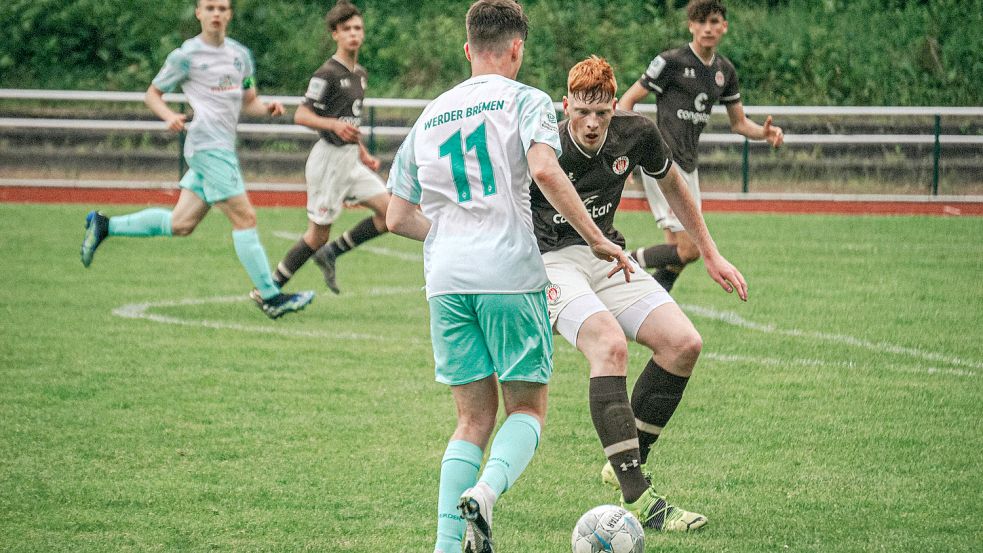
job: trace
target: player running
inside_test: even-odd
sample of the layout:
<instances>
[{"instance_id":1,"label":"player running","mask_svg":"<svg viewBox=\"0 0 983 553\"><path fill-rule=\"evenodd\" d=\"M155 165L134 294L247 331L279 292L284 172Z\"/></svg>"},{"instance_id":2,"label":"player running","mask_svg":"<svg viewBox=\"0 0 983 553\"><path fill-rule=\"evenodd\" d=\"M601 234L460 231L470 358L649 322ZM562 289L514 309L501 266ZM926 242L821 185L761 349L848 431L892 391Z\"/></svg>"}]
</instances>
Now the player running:
<instances>
[{"instance_id":1,"label":"player running","mask_svg":"<svg viewBox=\"0 0 983 553\"><path fill-rule=\"evenodd\" d=\"M700 335L663 287L645 272L639 270L631 280L608 279L609 266L595 259L585 243L563 216L547 202L537 179L532 188L531 199L536 236L550 283L547 292L552 327L585 355L590 365L589 401L592 420L609 462L602 471L605 481L621 489L623 506L634 513L645 526L664 531L691 531L706 524L706 517L673 506L657 493L650 478L643 470L651 448L678 405L703 345ZM626 240L612 225L628 174L637 166L654 179L703 254L709 275L728 292L736 290L741 300L747 300L747 286L741 273L719 254L699 210L673 163L670 152L653 120L632 112L616 111L616 83L613 70L605 60L593 56L573 66L568 77L568 95L562 100L567 119L559 124L562 153L559 160L582 201L607 238L623 248ZM629 402L626 381L628 356L626 336L654 352L637 380Z\"/></svg>"},{"instance_id":2,"label":"player running","mask_svg":"<svg viewBox=\"0 0 983 553\"><path fill-rule=\"evenodd\" d=\"M164 66L148 88L145 99L147 106L175 132L184 131L186 116L170 110L162 96L180 85L194 111L194 120L190 123L183 153L190 168L180 181L181 193L173 210L153 208L122 216L107 217L96 210L88 213L81 251L82 265L89 267L97 248L109 236L141 237L190 235L213 205L223 212L232 224L234 249L255 287L251 296L266 315L275 320L287 313L301 310L313 300L314 292L283 294L273 279L265 252L256 229L256 214L245 191L244 181L235 151L236 127L241 109L251 115L281 116L285 108L278 102L264 103L257 97L252 53L238 42L226 37L226 30L232 15L230 0L198 0L195 12L203 31L169 54Z\"/></svg>"},{"instance_id":3,"label":"player running","mask_svg":"<svg viewBox=\"0 0 983 553\"><path fill-rule=\"evenodd\" d=\"M468 9L465 53L472 66L472 77L438 97L424 110L397 154L387 183L393 194L386 219L391 232L424 241L425 276L437 381L450 385L457 409L457 427L445 451L441 467L435 552L460 552L463 537L465 553L492 553L491 525L494 502L513 485L534 456L547 407L547 384L552 371L552 339L544 289L548 281L534 236L530 210L530 174L535 177L544 195L584 240L588 254L604 259L608 275L632 270L626 254L603 235L591 219L556 160L560 147L555 111L546 93L514 81L522 62L529 21L515 0L478 0ZM491 444L489 460L478 478L485 448L494 430L499 403L499 382L507 416Z\"/></svg>"},{"instance_id":4,"label":"player running","mask_svg":"<svg viewBox=\"0 0 983 553\"><path fill-rule=\"evenodd\" d=\"M306 166L308 228L300 240L287 252L274 273L274 279L281 288L311 256L323 272L326 285L335 294L341 293L336 281L336 258L365 242L387 232L385 220L389 197L382 180L375 172L379 167L379 160L372 156L361 142L359 126L368 72L356 61L365 37L363 20L357 7L346 0L339 0L326 15L326 24L337 46L336 51L314 74L310 81L302 103L295 114L295 122L318 131L320 138L311 151ZM367 207L374 212L333 242L326 245L332 224L340 213L344 203L353 203Z\"/></svg>"},{"instance_id":5,"label":"player running","mask_svg":"<svg viewBox=\"0 0 983 553\"><path fill-rule=\"evenodd\" d=\"M709 119L713 105L719 102L726 106L731 128L734 132L753 140L765 140L777 149L785 139L782 128L772 125L772 117L768 116L763 126L754 123L744 113L736 70L729 60L717 52L719 42L727 31L726 9L720 0L692 0L687 7L688 24L693 40L685 46L661 53L654 59L639 80L626 91L619 103L620 108L630 110L651 92L656 94L658 124L692 196L699 207L701 201L697 166L699 137ZM658 225L664 230L666 243L636 250L631 254L643 268L653 269L656 280L669 292L685 266L699 259L700 250L693 237L684 231L684 226L678 215L669 204L654 179L643 172L642 178L647 199Z\"/></svg>"}]
</instances>

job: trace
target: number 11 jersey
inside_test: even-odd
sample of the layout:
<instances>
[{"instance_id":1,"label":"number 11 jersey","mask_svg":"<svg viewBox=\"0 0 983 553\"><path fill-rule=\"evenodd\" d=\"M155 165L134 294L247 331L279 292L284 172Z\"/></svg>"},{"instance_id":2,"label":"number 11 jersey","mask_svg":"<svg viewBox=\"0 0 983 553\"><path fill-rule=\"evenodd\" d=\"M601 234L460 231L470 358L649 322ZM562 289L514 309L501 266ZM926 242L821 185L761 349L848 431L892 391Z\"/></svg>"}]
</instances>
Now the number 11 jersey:
<instances>
[{"instance_id":1,"label":"number 11 jersey","mask_svg":"<svg viewBox=\"0 0 983 553\"><path fill-rule=\"evenodd\" d=\"M528 293L544 290L547 279L534 234L530 206L530 175L526 155L533 143L544 143L561 153L556 114L550 99L544 92L499 75L480 75L467 80L441 95L426 107L397 153L390 172L388 187L394 195L421 206L423 214L433 224L424 244L424 267L428 298L444 294Z\"/></svg>"}]
</instances>

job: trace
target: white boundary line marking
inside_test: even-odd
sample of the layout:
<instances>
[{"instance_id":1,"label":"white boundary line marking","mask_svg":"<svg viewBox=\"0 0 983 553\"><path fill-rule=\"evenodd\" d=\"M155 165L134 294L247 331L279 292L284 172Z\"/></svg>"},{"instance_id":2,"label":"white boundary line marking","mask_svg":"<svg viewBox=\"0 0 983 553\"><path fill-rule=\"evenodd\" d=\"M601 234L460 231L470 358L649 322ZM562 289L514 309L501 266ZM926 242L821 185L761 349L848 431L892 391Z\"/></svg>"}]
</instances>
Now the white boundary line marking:
<instances>
[{"instance_id":1,"label":"white boundary line marking","mask_svg":"<svg viewBox=\"0 0 983 553\"><path fill-rule=\"evenodd\" d=\"M226 321L184 319L150 312L154 308L160 308L234 303L246 301L252 301L246 296L220 296L208 298L192 298L141 303L127 304L112 310L112 314L119 317L131 319L140 319L165 324L231 330L246 332L308 338L323 338L376 341L381 337L376 334L367 334L344 331L324 331L284 328L265 325L249 325ZM385 289L386 293L397 293L420 292L415 288L404 288L400 289ZM413 338L405 339L414 343L421 341ZM385 295L375 294L370 292L370 295Z\"/></svg>"},{"instance_id":2,"label":"white boundary line marking","mask_svg":"<svg viewBox=\"0 0 983 553\"><path fill-rule=\"evenodd\" d=\"M722 362L748 363L760 365L781 366L833 367L849 369L856 369L859 365L852 361L838 361L803 358L794 358L784 359L732 354L710 353L701 354L701 359L707 359ZM977 376L975 372L960 369L931 367L914 367L891 364L879 365L879 367L898 371L918 374L941 375L972 377Z\"/></svg>"},{"instance_id":3,"label":"white boundary line marking","mask_svg":"<svg viewBox=\"0 0 983 553\"><path fill-rule=\"evenodd\" d=\"M361 245L359 249L378 255L391 257L405 261L416 262L423 262L421 255L368 245ZM302 235L285 231L274 231L273 235L278 238L294 241L298 240Z\"/></svg>"},{"instance_id":4,"label":"white boundary line marking","mask_svg":"<svg viewBox=\"0 0 983 553\"><path fill-rule=\"evenodd\" d=\"M782 329L770 324L760 324L748 320L731 311L721 311L711 308L694 305L680 305L685 311L694 315L716 320L739 327L771 334L775 334L794 337L811 338L823 341L838 343L869 350L920 358L931 361L977 369L983 369L983 363L964 359L949 355L912 348L899 346L890 343L869 341L850 336L794 329Z\"/></svg>"},{"instance_id":5,"label":"white boundary line marking","mask_svg":"<svg viewBox=\"0 0 983 553\"><path fill-rule=\"evenodd\" d=\"M680 307L690 314L765 333L827 341L879 352L901 355L976 369L983 369L983 363L943 354L881 342L873 342L851 336L794 329L783 329L771 324L763 324L750 321L731 311L721 311L713 308L681 303ZM356 340L377 339L375 335L346 332L325 332L295 329L285 329L220 321L201 320L193 321L147 312L152 308L239 302L249 298L237 296L223 296L210 298L190 299L130 304L114 309L112 313L123 318L142 319L160 323L283 335L287 336L344 338ZM783 359L721 354L706 352L703 357L721 361L742 361L773 365L839 366L849 368L855 367L854 362L830 361L815 359ZM933 367L916 368L886 365L888 367L907 372L964 376L976 376L976 372ZM423 291L415 287L374 287L366 291L366 295L374 296L399 295ZM422 261L420 256L383 248L362 246L367 251L408 261ZM296 241L301 235L284 231L274 231L274 237Z\"/></svg>"}]
</instances>

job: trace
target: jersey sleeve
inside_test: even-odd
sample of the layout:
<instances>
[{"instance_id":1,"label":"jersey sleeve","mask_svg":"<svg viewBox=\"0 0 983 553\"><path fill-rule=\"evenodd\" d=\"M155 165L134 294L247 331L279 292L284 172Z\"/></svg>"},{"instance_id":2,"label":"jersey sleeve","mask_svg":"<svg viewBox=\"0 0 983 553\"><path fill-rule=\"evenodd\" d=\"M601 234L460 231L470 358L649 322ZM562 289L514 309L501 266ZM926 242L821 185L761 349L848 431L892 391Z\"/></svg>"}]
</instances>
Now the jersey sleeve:
<instances>
[{"instance_id":1,"label":"jersey sleeve","mask_svg":"<svg viewBox=\"0 0 983 553\"><path fill-rule=\"evenodd\" d=\"M332 80L327 73L317 72L311 78L304 96L302 104L308 107L316 107L321 108L326 105L328 99L333 93L334 89Z\"/></svg>"},{"instance_id":2,"label":"jersey sleeve","mask_svg":"<svg viewBox=\"0 0 983 553\"><path fill-rule=\"evenodd\" d=\"M558 158L562 153L560 142L556 112L549 96L539 90L529 87L520 91L517 100L517 107L519 123L519 132L524 151L528 151L534 142L546 144L555 149Z\"/></svg>"},{"instance_id":3,"label":"jersey sleeve","mask_svg":"<svg viewBox=\"0 0 983 553\"><path fill-rule=\"evenodd\" d=\"M657 179L662 179L667 175L672 165L672 155L657 126L651 119L644 118L644 127L641 131L642 137L641 143L642 149L642 155L639 163L644 173Z\"/></svg>"},{"instance_id":4,"label":"jersey sleeve","mask_svg":"<svg viewBox=\"0 0 983 553\"><path fill-rule=\"evenodd\" d=\"M176 49L169 54L163 66L151 83L162 92L172 92L181 83L187 79L190 71L190 59L188 55L180 49Z\"/></svg>"},{"instance_id":5,"label":"jersey sleeve","mask_svg":"<svg viewBox=\"0 0 983 553\"><path fill-rule=\"evenodd\" d=\"M646 89L657 94L662 94L667 86L669 72L666 70L669 64L669 60L665 52L654 58L640 78L638 82Z\"/></svg>"},{"instance_id":6,"label":"jersey sleeve","mask_svg":"<svg viewBox=\"0 0 983 553\"><path fill-rule=\"evenodd\" d=\"M418 179L418 169L415 156L415 140L416 128L415 124L411 131L398 150L394 158L390 171L387 183L387 189L393 194L411 203L420 205L422 189Z\"/></svg>"},{"instance_id":7,"label":"jersey sleeve","mask_svg":"<svg viewBox=\"0 0 983 553\"><path fill-rule=\"evenodd\" d=\"M725 85L719 101L722 104L730 104L741 101L739 81L735 67L728 60L725 66Z\"/></svg>"},{"instance_id":8,"label":"jersey sleeve","mask_svg":"<svg viewBox=\"0 0 983 553\"><path fill-rule=\"evenodd\" d=\"M243 79L242 83L242 87L244 90L256 87L255 86L255 62L251 51L247 48L243 47L244 66L242 70Z\"/></svg>"}]
</instances>

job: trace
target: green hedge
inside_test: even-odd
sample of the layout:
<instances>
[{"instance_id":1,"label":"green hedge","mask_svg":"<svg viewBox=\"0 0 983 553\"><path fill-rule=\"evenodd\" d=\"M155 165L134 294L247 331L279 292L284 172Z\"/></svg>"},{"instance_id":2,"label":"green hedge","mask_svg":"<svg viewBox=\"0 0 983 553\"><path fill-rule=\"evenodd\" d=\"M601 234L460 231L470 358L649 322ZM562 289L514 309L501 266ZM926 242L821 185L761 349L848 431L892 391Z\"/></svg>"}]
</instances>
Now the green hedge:
<instances>
[{"instance_id":1,"label":"green hedge","mask_svg":"<svg viewBox=\"0 0 983 553\"><path fill-rule=\"evenodd\" d=\"M980 105L983 98L983 0L760 0L729 1L730 30L720 49L737 65L746 103L808 105ZM10 0L0 5L0 23L6 35L0 46L0 87L115 90L144 90L169 51L201 29L194 17L194 0ZM621 91L633 82L657 52L686 43L689 37L681 1L630 2L607 0L528 0L524 3L532 24L521 79L560 97L564 90L566 71L575 62L594 52L609 59L616 68ZM463 20L469 1L432 1L360 0L369 34L360 59L370 73L370 97L431 97L468 76L468 67L463 55ZM237 0L230 34L251 48L256 56L262 93L301 95L312 72L334 49L322 20L328 2L277 0Z\"/></svg>"}]
</instances>

